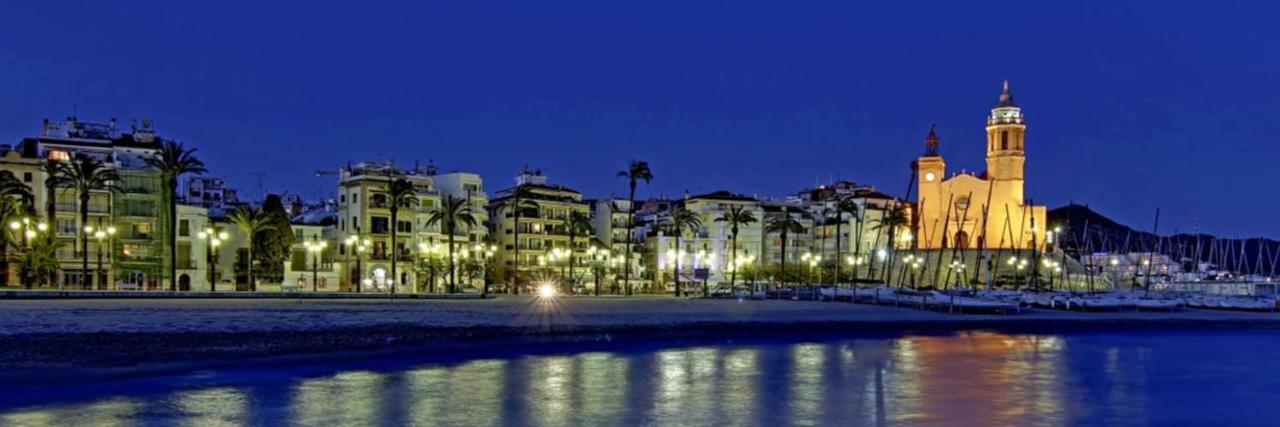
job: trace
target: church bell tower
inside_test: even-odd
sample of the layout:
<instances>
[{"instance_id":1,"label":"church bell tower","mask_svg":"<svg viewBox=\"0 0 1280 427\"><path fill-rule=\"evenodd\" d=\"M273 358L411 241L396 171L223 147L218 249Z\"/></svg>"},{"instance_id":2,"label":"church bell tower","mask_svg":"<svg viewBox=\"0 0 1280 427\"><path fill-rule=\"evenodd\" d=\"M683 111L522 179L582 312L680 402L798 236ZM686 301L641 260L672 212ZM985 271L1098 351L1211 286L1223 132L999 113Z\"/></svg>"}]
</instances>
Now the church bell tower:
<instances>
[{"instance_id":1,"label":"church bell tower","mask_svg":"<svg viewBox=\"0 0 1280 427\"><path fill-rule=\"evenodd\" d=\"M1025 119L1020 109L1014 102L1008 81L1005 80L999 100L987 120L986 128L987 134L987 148L986 152L987 178L994 181L1015 181L1019 183L1024 180L1025 146ZM1019 200L1021 195L1019 190Z\"/></svg>"}]
</instances>

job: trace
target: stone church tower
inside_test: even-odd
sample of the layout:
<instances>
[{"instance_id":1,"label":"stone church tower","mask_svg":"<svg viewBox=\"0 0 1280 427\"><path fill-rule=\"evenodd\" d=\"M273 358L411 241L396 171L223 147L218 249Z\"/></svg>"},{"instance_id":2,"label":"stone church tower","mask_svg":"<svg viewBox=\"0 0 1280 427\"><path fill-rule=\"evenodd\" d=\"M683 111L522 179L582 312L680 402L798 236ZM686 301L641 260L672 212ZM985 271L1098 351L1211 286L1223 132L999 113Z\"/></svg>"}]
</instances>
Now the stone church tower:
<instances>
[{"instance_id":1,"label":"stone church tower","mask_svg":"<svg viewBox=\"0 0 1280 427\"><path fill-rule=\"evenodd\" d=\"M1045 221L1045 207L1028 205L1024 197L1025 134L1026 128L1025 117L1014 101L1009 84L1006 80L997 103L986 120L986 172L979 174L962 173L946 176L946 164L939 150L940 139L932 126L925 140L925 153L912 164L916 168L919 192L916 207L916 246L923 249L952 248L1029 248L1044 239Z\"/></svg>"}]
</instances>

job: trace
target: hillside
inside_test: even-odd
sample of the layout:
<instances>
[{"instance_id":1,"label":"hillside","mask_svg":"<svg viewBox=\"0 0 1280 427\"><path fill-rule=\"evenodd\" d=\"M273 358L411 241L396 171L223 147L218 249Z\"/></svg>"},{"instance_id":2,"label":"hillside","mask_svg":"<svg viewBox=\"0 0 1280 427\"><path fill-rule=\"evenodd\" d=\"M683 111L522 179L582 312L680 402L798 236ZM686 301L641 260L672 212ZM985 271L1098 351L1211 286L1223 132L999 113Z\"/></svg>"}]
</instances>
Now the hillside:
<instances>
[{"instance_id":1,"label":"hillside","mask_svg":"<svg viewBox=\"0 0 1280 427\"><path fill-rule=\"evenodd\" d=\"M1237 239L1222 238L1206 234L1195 234L1157 235L1115 222L1084 205L1071 204L1048 211L1048 223L1064 228L1062 239L1063 247L1072 253L1089 252L1137 252L1156 251L1174 256L1189 266L1193 260L1218 264L1225 269L1240 272L1259 272L1269 274L1275 271L1280 260L1280 241L1261 238Z\"/></svg>"}]
</instances>

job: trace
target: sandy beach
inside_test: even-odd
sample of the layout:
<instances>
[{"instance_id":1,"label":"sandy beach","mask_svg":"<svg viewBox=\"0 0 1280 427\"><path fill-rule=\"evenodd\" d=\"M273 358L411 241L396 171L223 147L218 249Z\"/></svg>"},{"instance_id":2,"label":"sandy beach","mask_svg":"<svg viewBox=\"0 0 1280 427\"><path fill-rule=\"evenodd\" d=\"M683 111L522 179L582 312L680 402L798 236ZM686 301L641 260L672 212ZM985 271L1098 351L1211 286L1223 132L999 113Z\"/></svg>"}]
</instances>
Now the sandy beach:
<instances>
[{"instance_id":1,"label":"sandy beach","mask_svg":"<svg viewBox=\"0 0 1280 427\"><path fill-rule=\"evenodd\" d=\"M1280 327L1280 314L1185 309L1172 312L1070 312L1036 309L1008 315L958 315L900 307L842 303L795 301L687 300L667 297L543 299L506 296L488 300L457 301L229 300L0 300L0 383L28 380L36 375L72 378L84 374L213 366L260 358L339 357L390 351L441 351L492 346L555 345L562 343L605 343L623 340L726 339L818 333L897 333L975 329L1039 330L1086 328Z\"/></svg>"}]
</instances>

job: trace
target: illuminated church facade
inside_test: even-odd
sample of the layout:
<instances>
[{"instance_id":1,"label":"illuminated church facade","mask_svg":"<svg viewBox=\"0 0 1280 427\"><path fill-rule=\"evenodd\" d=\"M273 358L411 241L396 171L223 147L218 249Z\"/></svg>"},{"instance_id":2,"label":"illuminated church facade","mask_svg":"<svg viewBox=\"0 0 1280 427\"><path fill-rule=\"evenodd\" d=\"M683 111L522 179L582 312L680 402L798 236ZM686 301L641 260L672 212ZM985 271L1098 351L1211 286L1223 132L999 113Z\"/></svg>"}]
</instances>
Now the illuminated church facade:
<instances>
[{"instance_id":1,"label":"illuminated church facade","mask_svg":"<svg viewBox=\"0 0 1280 427\"><path fill-rule=\"evenodd\" d=\"M913 163L917 176L918 192L913 223L916 247L924 249L958 248L962 249L1031 248L1044 243L1046 224L1046 207L1030 204L1024 193L1024 166L1026 158L1026 122L1021 110L1014 102L1009 86L1006 80L999 100L986 120L986 171L980 175L960 173L947 177L946 162L939 152L939 139L932 127L926 139L926 151Z\"/></svg>"}]
</instances>

